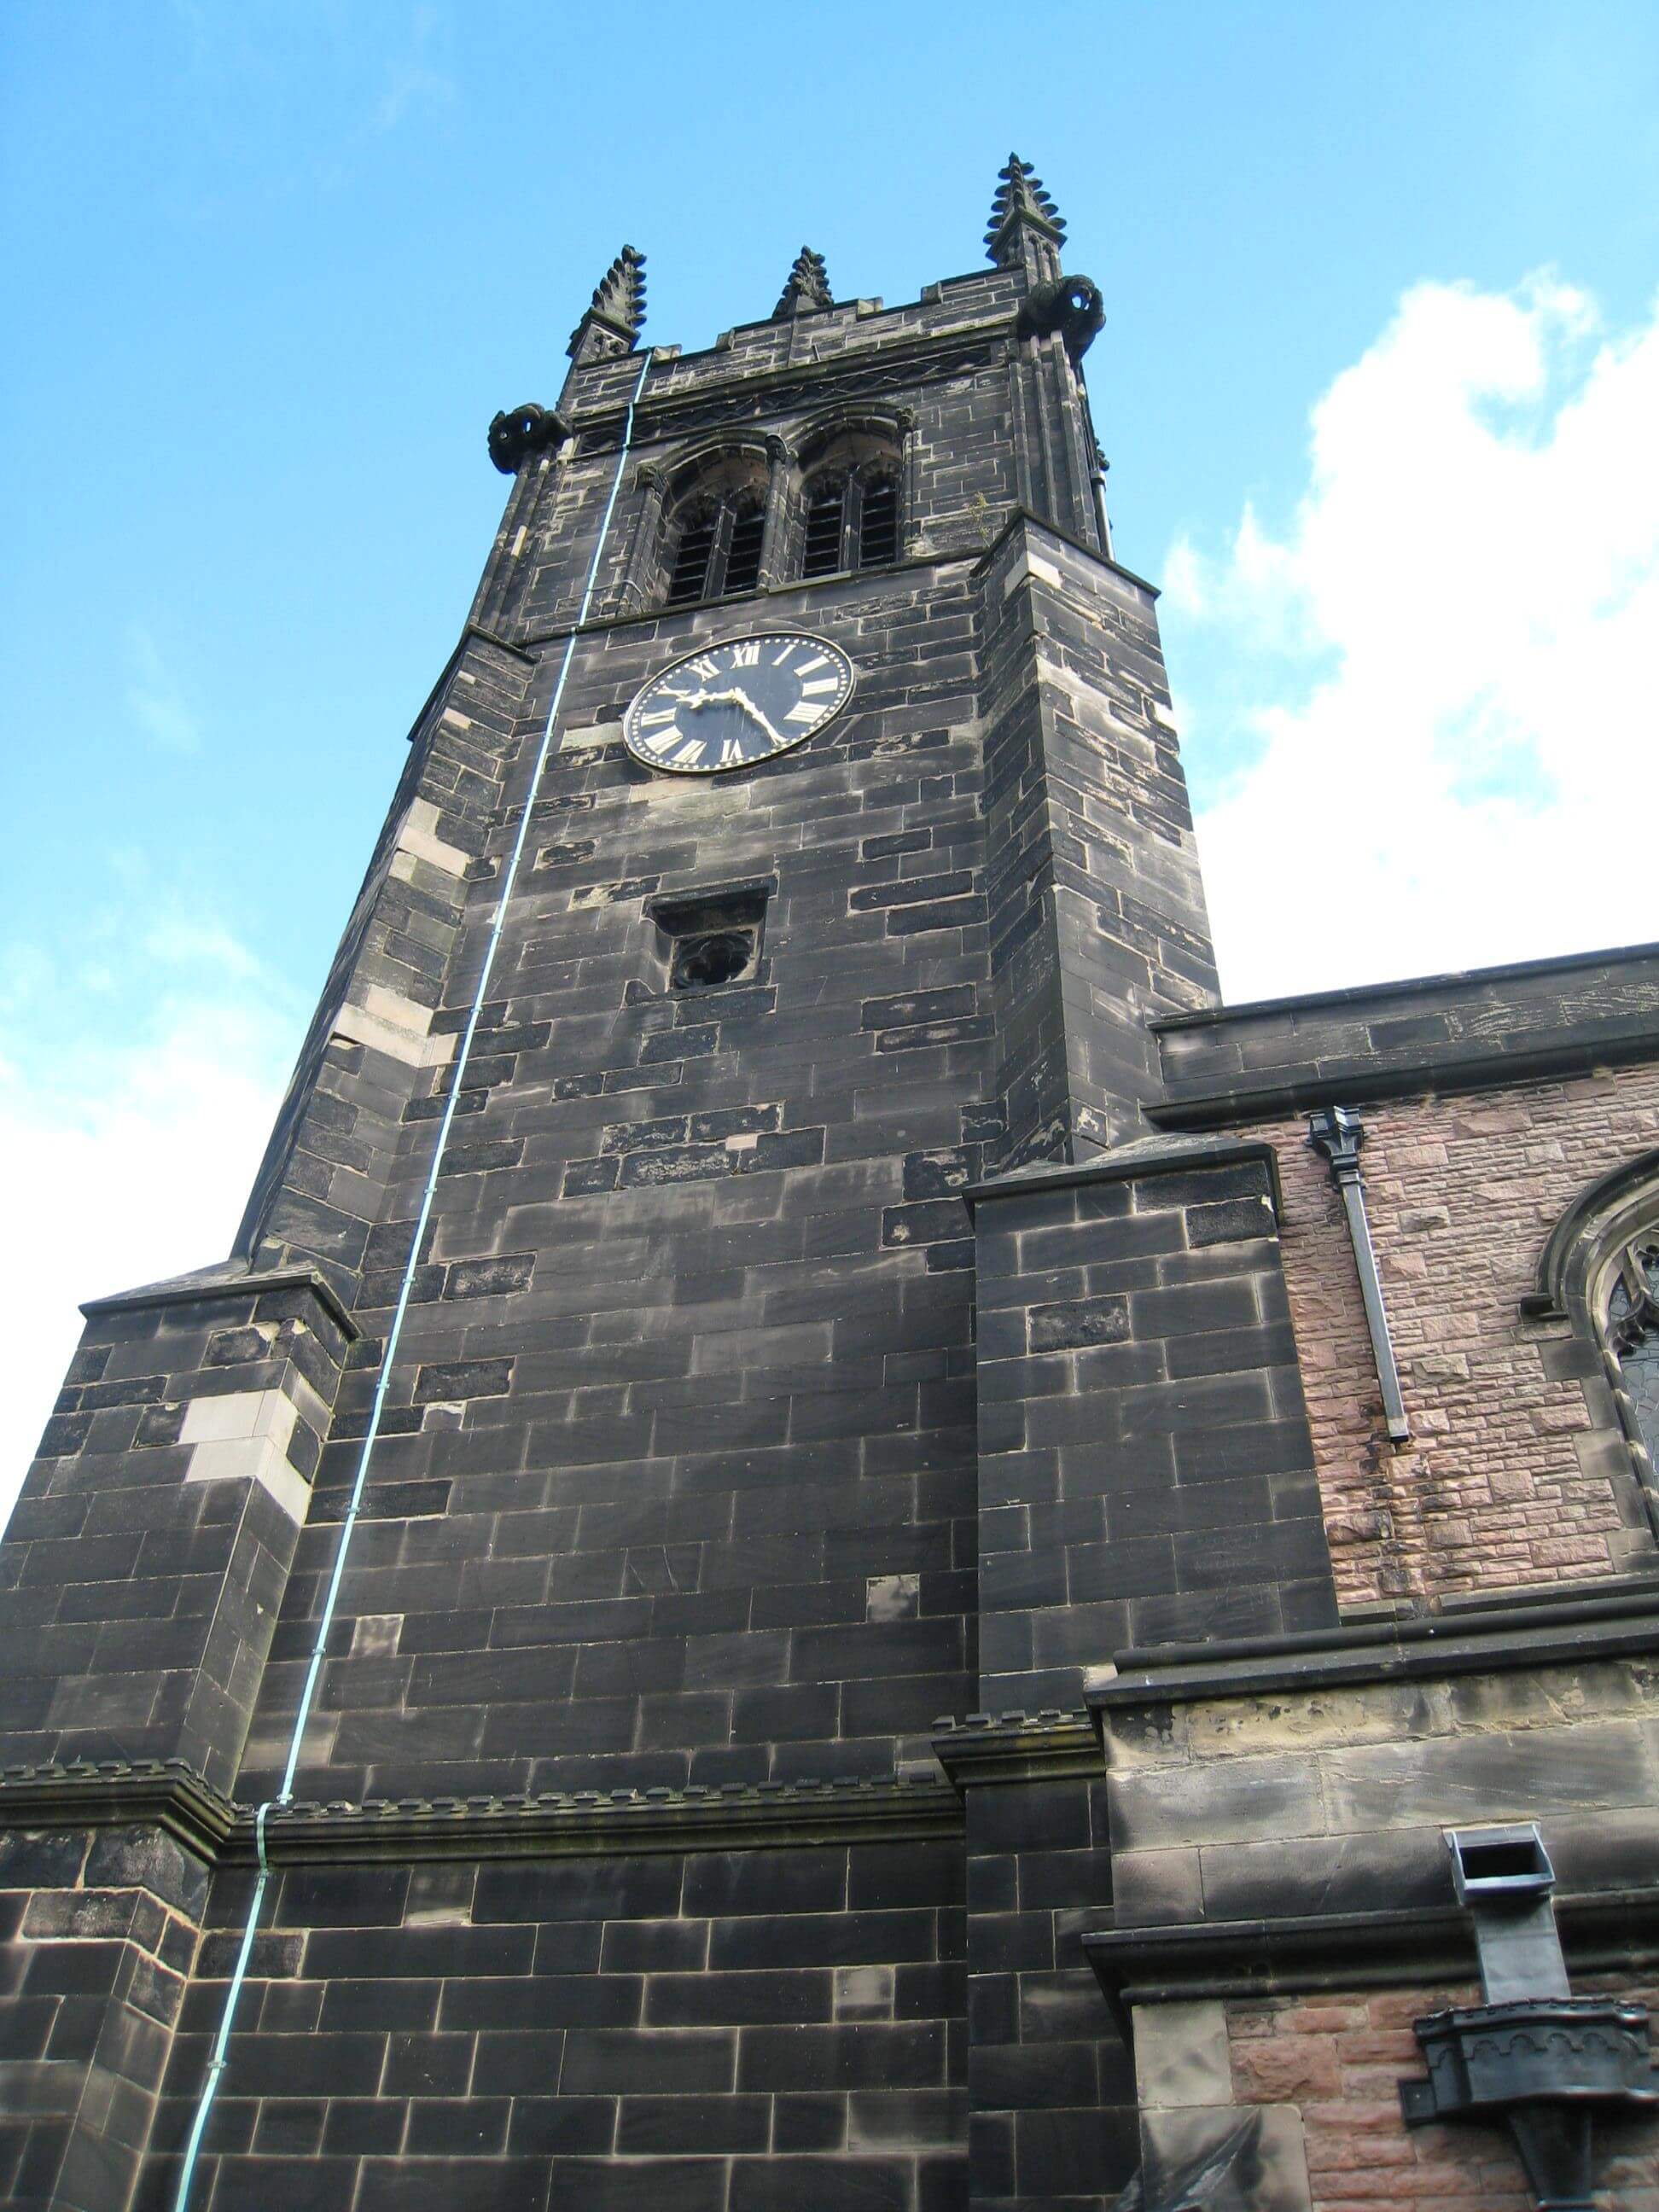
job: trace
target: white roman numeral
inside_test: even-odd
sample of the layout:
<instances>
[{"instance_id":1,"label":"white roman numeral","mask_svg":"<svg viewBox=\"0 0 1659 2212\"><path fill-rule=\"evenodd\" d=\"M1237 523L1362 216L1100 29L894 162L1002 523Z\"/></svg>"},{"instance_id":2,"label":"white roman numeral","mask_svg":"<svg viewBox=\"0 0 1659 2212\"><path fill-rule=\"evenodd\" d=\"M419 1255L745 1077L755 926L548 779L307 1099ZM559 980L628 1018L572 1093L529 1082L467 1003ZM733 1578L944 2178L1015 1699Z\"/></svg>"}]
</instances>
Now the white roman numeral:
<instances>
[{"instance_id":1,"label":"white roman numeral","mask_svg":"<svg viewBox=\"0 0 1659 2212\"><path fill-rule=\"evenodd\" d=\"M758 665L761 649L759 641L749 641L736 644L731 651L733 667L750 667Z\"/></svg>"},{"instance_id":2,"label":"white roman numeral","mask_svg":"<svg viewBox=\"0 0 1659 2212\"><path fill-rule=\"evenodd\" d=\"M689 663L691 671L706 682L716 678L720 672L719 664L711 657L705 654Z\"/></svg>"},{"instance_id":3,"label":"white roman numeral","mask_svg":"<svg viewBox=\"0 0 1659 2212\"><path fill-rule=\"evenodd\" d=\"M809 674L817 670L830 665L827 655L820 654L799 665L797 673L802 675Z\"/></svg>"},{"instance_id":4,"label":"white roman numeral","mask_svg":"<svg viewBox=\"0 0 1659 2212\"><path fill-rule=\"evenodd\" d=\"M774 666L781 666L786 665L791 653L796 649L796 642L792 641L782 647L774 656Z\"/></svg>"},{"instance_id":5,"label":"white roman numeral","mask_svg":"<svg viewBox=\"0 0 1659 2212\"><path fill-rule=\"evenodd\" d=\"M666 723L672 723L675 719L675 710L671 708L641 714L639 718L639 726L642 729L657 727Z\"/></svg>"},{"instance_id":6,"label":"white roman numeral","mask_svg":"<svg viewBox=\"0 0 1659 2212\"><path fill-rule=\"evenodd\" d=\"M744 747L739 740L729 738L723 742L720 764L723 766L743 763L746 757Z\"/></svg>"},{"instance_id":7,"label":"white roman numeral","mask_svg":"<svg viewBox=\"0 0 1659 2212\"><path fill-rule=\"evenodd\" d=\"M809 696L834 692L839 689L840 679L836 675L816 678L803 684L802 688L803 694Z\"/></svg>"},{"instance_id":8,"label":"white roman numeral","mask_svg":"<svg viewBox=\"0 0 1659 2212\"><path fill-rule=\"evenodd\" d=\"M814 723L819 717L822 709L815 703L804 701L793 707L784 718L787 722Z\"/></svg>"},{"instance_id":9,"label":"white roman numeral","mask_svg":"<svg viewBox=\"0 0 1659 2212\"><path fill-rule=\"evenodd\" d=\"M687 765L702 759L705 749L704 741L699 738L690 738L672 756L678 764Z\"/></svg>"}]
</instances>

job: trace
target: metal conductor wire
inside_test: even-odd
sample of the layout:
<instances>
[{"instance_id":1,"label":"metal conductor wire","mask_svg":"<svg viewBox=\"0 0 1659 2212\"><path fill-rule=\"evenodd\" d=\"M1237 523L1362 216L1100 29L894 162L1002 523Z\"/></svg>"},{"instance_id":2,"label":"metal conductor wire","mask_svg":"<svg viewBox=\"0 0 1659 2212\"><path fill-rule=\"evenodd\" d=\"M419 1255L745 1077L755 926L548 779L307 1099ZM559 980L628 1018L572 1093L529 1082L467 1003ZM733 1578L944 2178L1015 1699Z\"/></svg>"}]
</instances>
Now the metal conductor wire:
<instances>
[{"instance_id":1,"label":"metal conductor wire","mask_svg":"<svg viewBox=\"0 0 1659 2212\"><path fill-rule=\"evenodd\" d=\"M457 1105L527 838L533 805L544 773L578 635L587 617L631 442L635 417L651 363L647 353L628 401L618 456L576 617L566 637L540 740L453 1071L377 1378L371 1411L296 1715L279 1794L258 1806L254 1827L259 1870L185 2151L173 2211L185 2212L209 2118L225 2068L230 2036L250 1960L270 1875L265 1852L265 1819L270 1810L289 1802L350 1545L382 1417L386 1395Z\"/></svg>"}]
</instances>

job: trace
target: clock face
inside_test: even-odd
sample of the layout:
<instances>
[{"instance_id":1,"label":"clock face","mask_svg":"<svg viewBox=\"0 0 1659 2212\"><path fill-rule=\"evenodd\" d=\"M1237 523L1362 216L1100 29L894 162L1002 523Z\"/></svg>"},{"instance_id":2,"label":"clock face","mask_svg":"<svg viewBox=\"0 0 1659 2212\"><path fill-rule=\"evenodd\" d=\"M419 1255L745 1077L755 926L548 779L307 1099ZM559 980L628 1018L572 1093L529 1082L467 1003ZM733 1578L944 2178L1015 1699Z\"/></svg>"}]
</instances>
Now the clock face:
<instances>
[{"instance_id":1,"label":"clock face","mask_svg":"<svg viewBox=\"0 0 1659 2212\"><path fill-rule=\"evenodd\" d=\"M819 638L779 631L723 641L672 664L638 691L625 713L623 734L629 749L647 766L672 773L702 775L750 767L793 748L812 735L845 706L853 689L853 665L839 648Z\"/></svg>"}]
</instances>

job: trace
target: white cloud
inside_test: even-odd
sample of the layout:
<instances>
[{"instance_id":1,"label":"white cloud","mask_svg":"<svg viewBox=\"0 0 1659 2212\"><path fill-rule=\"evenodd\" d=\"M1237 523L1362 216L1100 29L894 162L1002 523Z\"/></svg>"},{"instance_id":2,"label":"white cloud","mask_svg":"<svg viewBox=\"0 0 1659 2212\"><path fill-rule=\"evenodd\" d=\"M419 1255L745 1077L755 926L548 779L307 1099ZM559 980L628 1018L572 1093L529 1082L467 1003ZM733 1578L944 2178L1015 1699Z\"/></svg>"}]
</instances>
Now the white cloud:
<instances>
[{"instance_id":1,"label":"white cloud","mask_svg":"<svg viewBox=\"0 0 1659 2212\"><path fill-rule=\"evenodd\" d=\"M407 52L389 64L385 88L374 110L374 129L382 134L395 130L410 109L423 104L441 106L452 106L458 97L455 82L441 70L433 67L426 57L434 45L448 43L435 35L447 27L432 7L419 7L414 10L408 25Z\"/></svg>"},{"instance_id":2,"label":"white cloud","mask_svg":"<svg viewBox=\"0 0 1659 2212\"><path fill-rule=\"evenodd\" d=\"M1247 738L1249 758L1200 816L1199 832L1224 985L1231 1000L1559 953L1659 935L1648 852L1659 793L1659 723L1653 667L1659 629L1659 312L1639 329L1607 333L1583 293L1542 276L1504 296L1427 283L1406 295L1390 326L1313 408L1310 482L1285 532L1276 537L1249 507L1221 557L1181 541L1170 556L1166 598L1177 677L1184 658L1200 674L1189 722L1210 746L1231 727Z\"/></svg>"},{"instance_id":3,"label":"white cloud","mask_svg":"<svg viewBox=\"0 0 1659 2212\"><path fill-rule=\"evenodd\" d=\"M166 998L142 1031L101 1037L93 1031L73 1048L0 1064L0 1154L9 1164L0 1194L0 1237L9 1261L0 1293L0 1334L8 1346L10 1388L0 1399L0 1522L8 1513L81 1332L78 1301L210 1263L226 1255L279 1100L297 1030L291 1009L239 1006L227 992Z\"/></svg>"},{"instance_id":4,"label":"white cloud","mask_svg":"<svg viewBox=\"0 0 1659 2212\"><path fill-rule=\"evenodd\" d=\"M192 754L200 749L201 732L196 717L189 708L153 637L143 625L133 622L127 628L128 647L133 674L126 693L127 706L139 724L162 750Z\"/></svg>"},{"instance_id":5,"label":"white cloud","mask_svg":"<svg viewBox=\"0 0 1659 2212\"><path fill-rule=\"evenodd\" d=\"M222 924L198 917L172 915L157 918L145 932L144 950L150 957L163 963L214 969L235 981L252 981L264 975L263 963Z\"/></svg>"}]
</instances>

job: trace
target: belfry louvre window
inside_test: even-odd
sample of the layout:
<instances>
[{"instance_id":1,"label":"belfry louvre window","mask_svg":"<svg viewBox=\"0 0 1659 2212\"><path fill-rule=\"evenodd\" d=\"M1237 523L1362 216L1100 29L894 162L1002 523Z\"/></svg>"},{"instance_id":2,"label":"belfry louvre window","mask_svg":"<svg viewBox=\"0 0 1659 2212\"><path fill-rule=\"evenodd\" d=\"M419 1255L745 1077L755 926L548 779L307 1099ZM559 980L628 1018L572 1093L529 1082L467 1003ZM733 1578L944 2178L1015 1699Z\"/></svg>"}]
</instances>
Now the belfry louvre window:
<instances>
[{"instance_id":1,"label":"belfry louvre window","mask_svg":"<svg viewBox=\"0 0 1659 2212\"><path fill-rule=\"evenodd\" d=\"M757 492L743 491L720 498L702 498L684 510L675 538L665 598L668 605L678 606L731 596L758 587L765 527L764 505Z\"/></svg>"},{"instance_id":2,"label":"belfry louvre window","mask_svg":"<svg viewBox=\"0 0 1659 2212\"><path fill-rule=\"evenodd\" d=\"M836 573L842 567L842 549L848 479L838 476L820 476L810 489L806 506L803 577L808 580Z\"/></svg>"},{"instance_id":3,"label":"belfry louvre window","mask_svg":"<svg viewBox=\"0 0 1659 2212\"><path fill-rule=\"evenodd\" d=\"M885 565L896 560L897 550L897 483L890 471L864 480L857 565L861 568Z\"/></svg>"},{"instance_id":4,"label":"belfry louvre window","mask_svg":"<svg viewBox=\"0 0 1659 2212\"><path fill-rule=\"evenodd\" d=\"M889 465L878 465L849 471L826 470L811 480L806 488L802 575L805 580L890 564L898 552L898 486L896 474Z\"/></svg>"},{"instance_id":5,"label":"belfry louvre window","mask_svg":"<svg viewBox=\"0 0 1659 2212\"><path fill-rule=\"evenodd\" d=\"M758 502L751 501L735 508L721 590L725 596L752 589L758 585L764 529L764 513Z\"/></svg>"},{"instance_id":6,"label":"belfry louvre window","mask_svg":"<svg viewBox=\"0 0 1659 2212\"><path fill-rule=\"evenodd\" d=\"M705 586L714 546L718 510L706 504L687 515L682 526L676 547L667 598L669 605L678 605L698 601L705 596Z\"/></svg>"}]
</instances>

